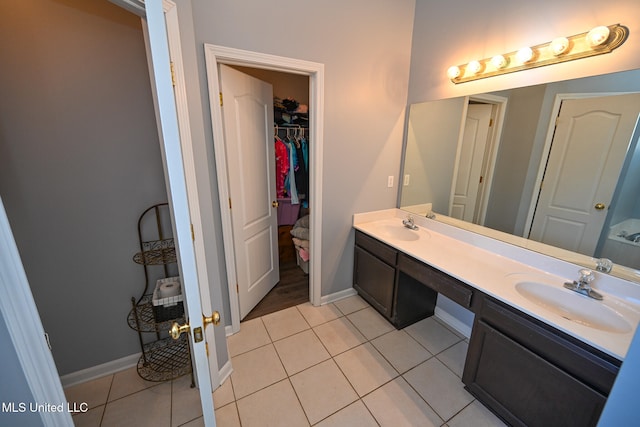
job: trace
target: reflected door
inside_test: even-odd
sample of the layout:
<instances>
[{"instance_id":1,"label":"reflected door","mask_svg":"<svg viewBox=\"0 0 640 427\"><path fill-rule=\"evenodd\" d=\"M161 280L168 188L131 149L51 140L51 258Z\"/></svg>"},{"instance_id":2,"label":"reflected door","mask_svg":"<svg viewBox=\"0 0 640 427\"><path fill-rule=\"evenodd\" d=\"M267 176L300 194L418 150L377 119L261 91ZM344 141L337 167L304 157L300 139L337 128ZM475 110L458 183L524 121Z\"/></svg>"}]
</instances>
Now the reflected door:
<instances>
[{"instance_id":1,"label":"reflected door","mask_svg":"<svg viewBox=\"0 0 640 427\"><path fill-rule=\"evenodd\" d=\"M456 179L450 216L470 222L475 222L478 198L482 179L483 160L488 140L490 122L492 111L492 106L487 104L470 104L468 108L463 137L461 144L457 167Z\"/></svg>"},{"instance_id":2,"label":"reflected door","mask_svg":"<svg viewBox=\"0 0 640 427\"><path fill-rule=\"evenodd\" d=\"M619 176L640 110L640 94L568 100L563 101L558 120L530 234L531 239L587 255L593 256Z\"/></svg>"}]
</instances>

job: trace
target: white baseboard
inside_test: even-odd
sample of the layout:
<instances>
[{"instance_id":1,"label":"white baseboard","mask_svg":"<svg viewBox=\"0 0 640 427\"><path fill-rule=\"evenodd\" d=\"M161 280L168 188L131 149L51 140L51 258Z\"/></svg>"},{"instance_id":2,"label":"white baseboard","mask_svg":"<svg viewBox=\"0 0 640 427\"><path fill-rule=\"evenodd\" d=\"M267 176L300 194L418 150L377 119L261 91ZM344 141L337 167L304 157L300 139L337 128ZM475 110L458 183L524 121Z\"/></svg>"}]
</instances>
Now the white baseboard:
<instances>
[{"instance_id":1,"label":"white baseboard","mask_svg":"<svg viewBox=\"0 0 640 427\"><path fill-rule=\"evenodd\" d=\"M327 304L349 297L357 294L356 290L352 288L349 288L342 291L337 292L329 295L321 296L321 305Z\"/></svg>"},{"instance_id":2,"label":"white baseboard","mask_svg":"<svg viewBox=\"0 0 640 427\"><path fill-rule=\"evenodd\" d=\"M222 385L230 376L232 374L233 370L230 359L219 371L220 384Z\"/></svg>"},{"instance_id":3,"label":"white baseboard","mask_svg":"<svg viewBox=\"0 0 640 427\"><path fill-rule=\"evenodd\" d=\"M141 356L141 353L137 353L99 365L64 375L60 377L61 382L64 388L68 387L119 372L126 369L137 366L138 361Z\"/></svg>"},{"instance_id":4,"label":"white baseboard","mask_svg":"<svg viewBox=\"0 0 640 427\"><path fill-rule=\"evenodd\" d=\"M437 318L453 329L467 338L470 338L472 328L467 325L446 311L436 306L434 314L436 318Z\"/></svg>"}]
</instances>

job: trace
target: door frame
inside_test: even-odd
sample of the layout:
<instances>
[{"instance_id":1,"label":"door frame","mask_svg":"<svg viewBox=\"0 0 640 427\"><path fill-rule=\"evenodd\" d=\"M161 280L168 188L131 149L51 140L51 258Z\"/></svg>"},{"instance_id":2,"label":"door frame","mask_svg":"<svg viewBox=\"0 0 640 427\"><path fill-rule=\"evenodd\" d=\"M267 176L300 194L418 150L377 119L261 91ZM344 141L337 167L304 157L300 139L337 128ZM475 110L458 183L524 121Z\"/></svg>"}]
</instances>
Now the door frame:
<instances>
[{"instance_id":1,"label":"door frame","mask_svg":"<svg viewBox=\"0 0 640 427\"><path fill-rule=\"evenodd\" d=\"M310 106L310 134L313 139L310 150L309 180L310 184L310 254L309 292L310 301L315 307L321 304L322 192L324 108L324 64L273 55L204 43L213 136L219 199L229 294L231 317L231 329L228 333L237 333L240 329L239 301L236 288L237 280L229 203L230 198L228 186L226 152L221 109L219 98L220 89L219 85L218 64L235 65L309 76Z\"/></svg>"},{"instance_id":2,"label":"door frame","mask_svg":"<svg viewBox=\"0 0 640 427\"><path fill-rule=\"evenodd\" d=\"M454 167L449 199L449 214L451 213L455 191L461 154L468 108L470 101L478 101L482 103L492 105L492 112L491 117L494 123L490 129L487 145L483 159L488 159L487 163L483 168L482 174L485 178L484 184L478 196L480 200L479 211L473 215L478 218L478 225L484 225L492 186L496 162L502 135L503 126L507 109L508 98L500 96L488 94L480 94L466 97L464 107L462 113L462 120L459 133Z\"/></svg>"},{"instance_id":3,"label":"door frame","mask_svg":"<svg viewBox=\"0 0 640 427\"><path fill-rule=\"evenodd\" d=\"M559 115L561 106L564 100L572 100L622 95L635 93L639 92L596 92L592 93L560 93L555 95L553 106L550 113L550 117L541 158L539 163L537 175L533 187L534 190L532 194L524 228L523 237L528 238L530 234L537 205L541 190L542 181L543 181L548 161L552 147L553 138L555 133L556 120Z\"/></svg>"},{"instance_id":4,"label":"door frame","mask_svg":"<svg viewBox=\"0 0 640 427\"><path fill-rule=\"evenodd\" d=\"M0 198L0 267L0 315L4 320L12 342L1 344L15 350L34 402L46 402L56 405L66 403L66 399L58 372L52 355L47 343L46 336L27 278L1 197ZM70 412L41 411L39 414L43 424L49 426L74 426Z\"/></svg>"}]
</instances>

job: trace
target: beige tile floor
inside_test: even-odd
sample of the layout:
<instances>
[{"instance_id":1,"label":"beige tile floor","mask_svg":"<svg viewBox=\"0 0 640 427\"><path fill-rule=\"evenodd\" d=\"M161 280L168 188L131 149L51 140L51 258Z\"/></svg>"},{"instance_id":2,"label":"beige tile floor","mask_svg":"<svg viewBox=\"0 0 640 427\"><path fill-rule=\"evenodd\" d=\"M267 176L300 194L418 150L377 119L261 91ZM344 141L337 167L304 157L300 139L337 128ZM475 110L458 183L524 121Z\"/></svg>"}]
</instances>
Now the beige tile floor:
<instances>
[{"instance_id":1,"label":"beige tile floor","mask_svg":"<svg viewBox=\"0 0 640 427\"><path fill-rule=\"evenodd\" d=\"M321 426L440 426L457 427L500 426L504 424L466 392L460 379L467 349L466 340L433 318L426 319L402 330L396 330L357 295L320 307L304 304L242 323L241 331L227 339L234 373L213 394L217 426ZM198 391L190 388L190 377L159 384L141 380L133 368L64 390L70 401L87 402L91 410L73 417L77 426L203 426Z\"/></svg>"}]
</instances>

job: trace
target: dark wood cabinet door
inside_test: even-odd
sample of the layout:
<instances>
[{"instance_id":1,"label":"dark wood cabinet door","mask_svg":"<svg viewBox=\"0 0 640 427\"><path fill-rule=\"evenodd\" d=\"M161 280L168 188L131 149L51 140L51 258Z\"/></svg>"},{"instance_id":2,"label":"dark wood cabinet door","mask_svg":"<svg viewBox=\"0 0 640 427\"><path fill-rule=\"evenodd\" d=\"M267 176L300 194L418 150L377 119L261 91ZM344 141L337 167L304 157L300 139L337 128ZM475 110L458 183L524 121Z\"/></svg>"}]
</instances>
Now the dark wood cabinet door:
<instances>
[{"instance_id":1,"label":"dark wood cabinet door","mask_svg":"<svg viewBox=\"0 0 640 427\"><path fill-rule=\"evenodd\" d=\"M606 401L606 397L483 322L477 321L471 338L463 380L470 391L495 412L510 424L520 426L595 426Z\"/></svg>"},{"instance_id":2,"label":"dark wood cabinet door","mask_svg":"<svg viewBox=\"0 0 640 427\"><path fill-rule=\"evenodd\" d=\"M357 246L355 248L354 273L354 287L359 293L366 300L382 314L389 318L391 317L395 278L395 268L387 264L368 252Z\"/></svg>"}]
</instances>

